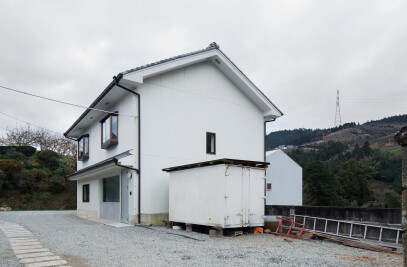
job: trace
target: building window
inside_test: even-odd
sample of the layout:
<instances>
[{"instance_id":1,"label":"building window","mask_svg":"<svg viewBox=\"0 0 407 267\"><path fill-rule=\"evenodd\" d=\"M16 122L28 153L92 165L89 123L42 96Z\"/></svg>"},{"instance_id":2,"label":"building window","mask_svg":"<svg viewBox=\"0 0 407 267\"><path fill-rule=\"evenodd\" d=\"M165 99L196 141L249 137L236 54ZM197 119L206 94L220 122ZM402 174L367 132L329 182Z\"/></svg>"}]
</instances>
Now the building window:
<instances>
[{"instance_id":1,"label":"building window","mask_svg":"<svg viewBox=\"0 0 407 267\"><path fill-rule=\"evenodd\" d=\"M216 154L216 134L214 133L207 132L206 135L206 153L209 154Z\"/></svg>"},{"instance_id":2,"label":"building window","mask_svg":"<svg viewBox=\"0 0 407 267\"><path fill-rule=\"evenodd\" d=\"M101 121L101 148L103 149L107 149L112 146L117 144L118 142L118 115L116 115L110 114Z\"/></svg>"},{"instance_id":3,"label":"building window","mask_svg":"<svg viewBox=\"0 0 407 267\"><path fill-rule=\"evenodd\" d=\"M271 191L272 187L271 183L267 183L267 191Z\"/></svg>"},{"instance_id":4,"label":"building window","mask_svg":"<svg viewBox=\"0 0 407 267\"><path fill-rule=\"evenodd\" d=\"M82 161L88 159L89 157L89 135L83 135L78 141L78 161Z\"/></svg>"},{"instance_id":5,"label":"building window","mask_svg":"<svg viewBox=\"0 0 407 267\"><path fill-rule=\"evenodd\" d=\"M84 184L86 185L83 185L82 191L83 197L83 202L89 202L89 184Z\"/></svg>"},{"instance_id":6,"label":"building window","mask_svg":"<svg viewBox=\"0 0 407 267\"><path fill-rule=\"evenodd\" d=\"M103 180L103 202L120 202L120 177L118 176L113 176L115 177L105 178Z\"/></svg>"}]
</instances>

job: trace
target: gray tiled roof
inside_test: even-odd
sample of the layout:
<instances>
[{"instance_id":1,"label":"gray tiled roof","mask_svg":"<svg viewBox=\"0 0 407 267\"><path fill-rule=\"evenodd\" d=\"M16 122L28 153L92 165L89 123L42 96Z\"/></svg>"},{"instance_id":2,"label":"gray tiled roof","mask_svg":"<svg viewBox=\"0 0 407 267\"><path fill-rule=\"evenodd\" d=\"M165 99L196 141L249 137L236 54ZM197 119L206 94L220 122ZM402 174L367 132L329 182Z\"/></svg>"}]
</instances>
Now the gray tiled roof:
<instances>
[{"instance_id":1,"label":"gray tiled roof","mask_svg":"<svg viewBox=\"0 0 407 267\"><path fill-rule=\"evenodd\" d=\"M165 59L152 63L137 67L120 73L122 75L128 74L134 72L157 65L175 60L190 56L217 49L217 50L221 52L238 71L252 84L261 95L265 97L265 99L269 102L283 115L283 112L277 108L277 106L273 104L271 100L249 79L237 66L238 65L234 64L219 48L221 47L215 42L212 42L207 48L188 53Z\"/></svg>"},{"instance_id":2,"label":"gray tiled roof","mask_svg":"<svg viewBox=\"0 0 407 267\"><path fill-rule=\"evenodd\" d=\"M117 76L113 77L113 80L104 90L94 101L89 107L74 123L64 134L66 137L72 129L90 112L91 108L94 108L100 101L115 85L116 81L120 80L124 75L154 66L164 63L183 58L195 55L212 50L217 50L237 69L254 87L265 99L283 115L283 114L259 88L230 60L219 48L221 47L215 42L212 42L207 48L188 53L180 55L148 64L131 69L121 72Z\"/></svg>"},{"instance_id":3,"label":"gray tiled roof","mask_svg":"<svg viewBox=\"0 0 407 267\"><path fill-rule=\"evenodd\" d=\"M219 45L214 42L207 47L207 48L184 54L183 54L173 57L165 59L152 63L141 66L128 70L122 72L120 73L124 75L127 74L143 69L157 65L171 61L198 54L204 52L216 49L219 49Z\"/></svg>"}]
</instances>

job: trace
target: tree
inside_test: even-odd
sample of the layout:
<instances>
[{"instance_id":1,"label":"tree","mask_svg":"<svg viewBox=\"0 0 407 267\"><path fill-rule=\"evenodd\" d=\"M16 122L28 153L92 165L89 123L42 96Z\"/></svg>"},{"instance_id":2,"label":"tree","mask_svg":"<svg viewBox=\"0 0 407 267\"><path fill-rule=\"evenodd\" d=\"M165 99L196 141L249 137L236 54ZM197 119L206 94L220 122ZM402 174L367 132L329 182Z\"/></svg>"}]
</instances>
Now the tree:
<instances>
[{"instance_id":1,"label":"tree","mask_svg":"<svg viewBox=\"0 0 407 267\"><path fill-rule=\"evenodd\" d=\"M399 194L392 190L385 190L385 207L388 208L401 208L401 197Z\"/></svg>"},{"instance_id":2,"label":"tree","mask_svg":"<svg viewBox=\"0 0 407 267\"><path fill-rule=\"evenodd\" d=\"M339 195L340 188L334 176L324 164L320 161L313 161L306 166L304 170L304 180L305 194L308 195L313 205L320 206L342 206L344 203L344 201Z\"/></svg>"},{"instance_id":3,"label":"tree","mask_svg":"<svg viewBox=\"0 0 407 267\"><path fill-rule=\"evenodd\" d=\"M18 128L10 129L6 132L5 136L0 137L0 145L28 145L41 148L39 150L51 150L57 152L61 154L66 155L76 156L76 142L72 140L66 138L61 135L58 135L44 129L37 129L35 130L29 127L24 128Z\"/></svg>"},{"instance_id":4,"label":"tree","mask_svg":"<svg viewBox=\"0 0 407 267\"><path fill-rule=\"evenodd\" d=\"M350 203L357 200L358 205L361 206L368 201L372 200L372 194L369 188L369 180L372 179L374 172L375 172L374 167L366 165L361 162L354 159L350 159L343 164L337 176L340 183L343 189L342 193L342 197L346 199Z\"/></svg>"}]
</instances>

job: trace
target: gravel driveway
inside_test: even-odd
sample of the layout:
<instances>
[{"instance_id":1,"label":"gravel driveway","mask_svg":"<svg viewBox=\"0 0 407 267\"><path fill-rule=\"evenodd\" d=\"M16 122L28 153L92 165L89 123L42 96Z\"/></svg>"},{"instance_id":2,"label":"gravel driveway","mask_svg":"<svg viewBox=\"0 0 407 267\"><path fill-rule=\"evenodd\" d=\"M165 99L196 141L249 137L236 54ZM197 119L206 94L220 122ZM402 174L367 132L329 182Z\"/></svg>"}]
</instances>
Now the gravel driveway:
<instances>
[{"instance_id":1,"label":"gravel driveway","mask_svg":"<svg viewBox=\"0 0 407 267\"><path fill-rule=\"evenodd\" d=\"M167 266L191 265L206 266L210 265L225 266L245 266L249 265L274 266L402 266L402 257L398 255L375 252L349 247L326 241L290 239L279 236L265 234L261 235L247 235L236 237L216 237L210 238L208 235L158 227L145 228L141 226L116 228L77 217L73 211L18 211L14 212L0 212L0 221L17 223L33 233L43 245L66 260L70 266ZM0 266L20 266L13 253L6 237L0 231Z\"/></svg>"}]
</instances>

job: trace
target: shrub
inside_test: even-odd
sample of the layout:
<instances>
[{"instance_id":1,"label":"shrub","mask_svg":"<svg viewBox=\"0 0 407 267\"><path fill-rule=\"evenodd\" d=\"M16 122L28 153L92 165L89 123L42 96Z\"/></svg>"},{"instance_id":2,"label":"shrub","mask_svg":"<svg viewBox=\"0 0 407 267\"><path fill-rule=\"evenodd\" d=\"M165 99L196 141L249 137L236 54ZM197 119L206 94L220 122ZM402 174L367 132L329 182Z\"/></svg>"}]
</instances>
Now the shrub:
<instances>
[{"instance_id":1,"label":"shrub","mask_svg":"<svg viewBox=\"0 0 407 267\"><path fill-rule=\"evenodd\" d=\"M51 170L51 171L55 171L56 170L60 167L60 163L58 158L54 157L52 157L46 162L45 166Z\"/></svg>"},{"instance_id":2,"label":"shrub","mask_svg":"<svg viewBox=\"0 0 407 267\"><path fill-rule=\"evenodd\" d=\"M401 197L399 194L392 190L385 190L385 204L386 208L401 208Z\"/></svg>"},{"instance_id":3,"label":"shrub","mask_svg":"<svg viewBox=\"0 0 407 267\"><path fill-rule=\"evenodd\" d=\"M16 145L12 146L0 146L0 154L6 154L11 150L13 150L19 153L21 153L28 157L33 155L36 151L36 148L31 146L25 145L23 145L19 146Z\"/></svg>"},{"instance_id":4,"label":"shrub","mask_svg":"<svg viewBox=\"0 0 407 267\"><path fill-rule=\"evenodd\" d=\"M0 193L2 190L3 184L5 179L5 175L3 171L1 169L0 171Z\"/></svg>"},{"instance_id":5,"label":"shrub","mask_svg":"<svg viewBox=\"0 0 407 267\"><path fill-rule=\"evenodd\" d=\"M2 170L7 178L11 178L14 175L20 172L24 167L24 165L19 161L11 159L0 159L0 170Z\"/></svg>"},{"instance_id":6,"label":"shrub","mask_svg":"<svg viewBox=\"0 0 407 267\"><path fill-rule=\"evenodd\" d=\"M52 182L49 185L48 190L54 194L62 192L64 189L60 182L60 178L55 176L51 178Z\"/></svg>"},{"instance_id":7,"label":"shrub","mask_svg":"<svg viewBox=\"0 0 407 267\"><path fill-rule=\"evenodd\" d=\"M55 152L51 150L44 150L38 153L38 159L43 162L45 163L49 161L50 159L54 157L57 158L59 157L58 153Z\"/></svg>"},{"instance_id":8,"label":"shrub","mask_svg":"<svg viewBox=\"0 0 407 267\"><path fill-rule=\"evenodd\" d=\"M9 149L5 155L6 158L11 159L23 160L26 156L22 153L18 152L14 149Z\"/></svg>"}]
</instances>

